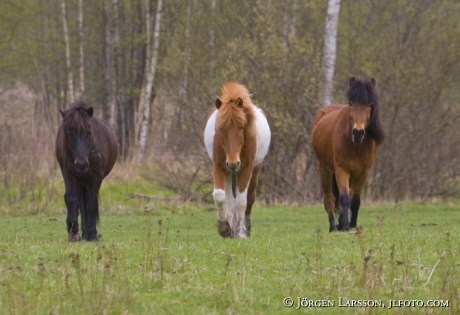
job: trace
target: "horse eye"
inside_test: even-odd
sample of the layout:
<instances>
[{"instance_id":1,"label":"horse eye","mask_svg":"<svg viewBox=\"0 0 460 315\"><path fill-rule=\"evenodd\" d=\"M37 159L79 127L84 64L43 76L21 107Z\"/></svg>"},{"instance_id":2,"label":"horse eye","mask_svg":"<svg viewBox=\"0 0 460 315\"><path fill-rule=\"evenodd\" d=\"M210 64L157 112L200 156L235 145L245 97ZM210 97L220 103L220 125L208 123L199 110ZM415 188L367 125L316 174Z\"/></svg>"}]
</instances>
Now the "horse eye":
<instances>
[{"instance_id":1,"label":"horse eye","mask_svg":"<svg viewBox=\"0 0 460 315\"><path fill-rule=\"evenodd\" d=\"M239 129L241 130L245 129L244 128L244 126Z\"/></svg>"}]
</instances>

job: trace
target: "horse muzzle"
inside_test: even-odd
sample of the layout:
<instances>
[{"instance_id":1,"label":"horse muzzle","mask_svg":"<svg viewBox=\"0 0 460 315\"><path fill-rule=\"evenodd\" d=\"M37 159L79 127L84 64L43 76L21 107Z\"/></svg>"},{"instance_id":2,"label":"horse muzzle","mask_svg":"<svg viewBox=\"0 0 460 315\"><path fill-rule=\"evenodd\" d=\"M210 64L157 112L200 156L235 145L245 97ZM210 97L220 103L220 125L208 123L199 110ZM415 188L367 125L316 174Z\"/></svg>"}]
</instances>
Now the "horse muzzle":
<instances>
[{"instance_id":1,"label":"horse muzzle","mask_svg":"<svg viewBox=\"0 0 460 315\"><path fill-rule=\"evenodd\" d=\"M226 162L226 166L229 172L231 173L235 173L239 171L241 164L241 163L239 160L235 163Z\"/></svg>"},{"instance_id":2,"label":"horse muzzle","mask_svg":"<svg viewBox=\"0 0 460 315\"><path fill-rule=\"evenodd\" d=\"M77 170L77 171L82 172L87 172L89 168L89 163L86 161L83 162L79 161L75 161L75 166Z\"/></svg>"},{"instance_id":3,"label":"horse muzzle","mask_svg":"<svg viewBox=\"0 0 460 315\"><path fill-rule=\"evenodd\" d=\"M364 129L359 129L353 128L352 131L352 140L355 144L359 144L362 143L363 139L364 139L365 131Z\"/></svg>"}]
</instances>

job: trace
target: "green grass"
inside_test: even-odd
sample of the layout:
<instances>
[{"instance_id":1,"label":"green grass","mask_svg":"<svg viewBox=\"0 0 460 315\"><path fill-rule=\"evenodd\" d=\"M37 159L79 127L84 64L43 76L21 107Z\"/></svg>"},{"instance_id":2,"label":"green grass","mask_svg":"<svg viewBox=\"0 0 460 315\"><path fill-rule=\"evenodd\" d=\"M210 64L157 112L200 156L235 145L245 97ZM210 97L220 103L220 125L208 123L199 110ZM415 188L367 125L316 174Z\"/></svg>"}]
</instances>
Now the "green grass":
<instances>
[{"instance_id":1,"label":"green grass","mask_svg":"<svg viewBox=\"0 0 460 315\"><path fill-rule=\"evenodd\" d=\"M316 313L339 314L458 314L460 309L460 213L457 206L439 204L419 205L414 204L363 206L359 220L363 232L329 233L327 217L321 206L305 207L256 207L253 212L253 233L250 240L223 240L216 233L216 214L213 205L198 206L194 205L164 206L149 200L132 200L119 201L125 209L125 214L102 214L98 229L101 236L99 243L68 243L66 239L65 216L60 210L48 215L0 216L0 309L2 314L241 314L279 314ZM389 300L449 300L449 307L437 308L407 307L388 309ZM348 300L381 300L386 308L362 308L338 307L340 296L343 304ZM335 307L309 308L305 306L296 311L298 298L334 301ZM292 297L296 305L289 309L282 305L285 297Z\"/></svg>"}]
</instances>

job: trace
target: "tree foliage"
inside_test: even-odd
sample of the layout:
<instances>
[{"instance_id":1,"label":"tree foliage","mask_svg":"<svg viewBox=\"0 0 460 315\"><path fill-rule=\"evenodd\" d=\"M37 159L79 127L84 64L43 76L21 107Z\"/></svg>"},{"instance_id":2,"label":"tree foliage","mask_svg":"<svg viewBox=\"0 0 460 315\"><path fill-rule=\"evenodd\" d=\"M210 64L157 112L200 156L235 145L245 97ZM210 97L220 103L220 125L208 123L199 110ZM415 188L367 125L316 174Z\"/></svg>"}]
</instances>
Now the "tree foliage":
<instances>
[{"instance_id":1,"label":"tree foliage","mask_svg":"<svg viewBox=\"0 0 460 315\"><path fill-rule=\"evenodd\" d=\"M189 191L183 195L205 198L205 184L211 181L210 163L201 140L207 116L222 85L228 81L239 81L247 86L255 103L267 112L272 131L272 145L261 176L260 198L269 202L317 202L321 196L314 157L310 145L311 124L315 113L321 106L323 42L326 2L319 0L300 1L248 0L223 1L215 0L170 0L163 3L158 63L154 81L155 96L151 108L150 131L144 160L162 184L174 187L173 179L182 178ZM389 137L381 148L368 183L368 195L375 199L424 198L455 195L460 171L457 161L460 144L458 136L460 113L458 85L460 73L455 70L460 58L460 51L455 39L460 36L460 4L455 0L417 1L341 0L333 101L344 103L348 77L375 78L380 91L383 119ZM146 25L146 9L155 12L156 0L105 0L83 3L85 99L96 108L96 114L112 121L121 143L122 159L129 160L135 155L136 142L135 118L139 113L139 97L143 85L148 52ZM58 110L69 106L61 3L65 1L75 86L79 86L78 0L4 0L0 4L0 82L3 88L20 82L35 92L35 103L22 105L34 108L36 122L46 121L50 135L43 145L53 147L52 135L58 124ZM1 120L0 125L10 125L14 122ZM204 190L198 196L194 189ZM110 115L114 103L116 110Z\"/></svg>"}]
</instances>

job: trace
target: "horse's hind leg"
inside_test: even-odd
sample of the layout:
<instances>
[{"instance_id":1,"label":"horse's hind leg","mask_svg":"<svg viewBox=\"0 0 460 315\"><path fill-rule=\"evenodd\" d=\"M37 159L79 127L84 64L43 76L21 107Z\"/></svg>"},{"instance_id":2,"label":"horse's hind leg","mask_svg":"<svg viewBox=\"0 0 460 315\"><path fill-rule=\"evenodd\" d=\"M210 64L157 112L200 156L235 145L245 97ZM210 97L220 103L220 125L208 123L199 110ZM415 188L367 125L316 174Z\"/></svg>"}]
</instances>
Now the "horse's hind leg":
<instances>
[{"instance_id":1,"label":"horse's hind leg","mask_svg":"<svg viewBox=\"0 0 460 315\"><path fill-rule=\"evenodd\" d=\"M76 183L72 180L68 179L64 176L65 185L66 189L64 196L64 198L68 214L66 220L67 224L67 228L69 240L71 242L79 241L80 239L78 219L78 207L77 200Z\"/></svg>"},{"instance_id":2,"label":"horse's hind leg","mask_svg":"<svg viewBox=\"0 0 460 315\"><path fill-rule=\"evenodd\" d=\"M324 205L325 209L328 214L329 226L330 224L329 232L333 232L337 230L335 222L335 199L333 189L333 173L328 170L322 167L320 163L318 163L318 167L320 178L322 188L324 196Z\"/></svg>"},{"instance_id":3,"label":"horse's hind leg","mask_svg":"<svg viewBox=\"0 0 460 315\"><path fill-rule=\"evenodd\" d=\"M340 198L340 193L337 185L337 181L334 173L333 178L333 192L335 200L335 213L337 217L338 215L338 222L339 222L336 226L337 230L342 230L341 222L343 221L343 212L341 207Z\"/></svg>"},{"instance_id":4,"label":"horse's hind leg","mask_svg":"<svg viewBox=\"0 0 460 315\"><path fill-rule=\"evenodd\" d=\"M257 166L255 166L253 172L250 183L248 188L247 201L247 205L245 215L245 224L247 232L247 237L251 237L251 229L252 225L251 216L252 208L256 198L256 190L258 183L258 179L260 171L262 167L262 163Z\"/></svg>"}]
</instances>

